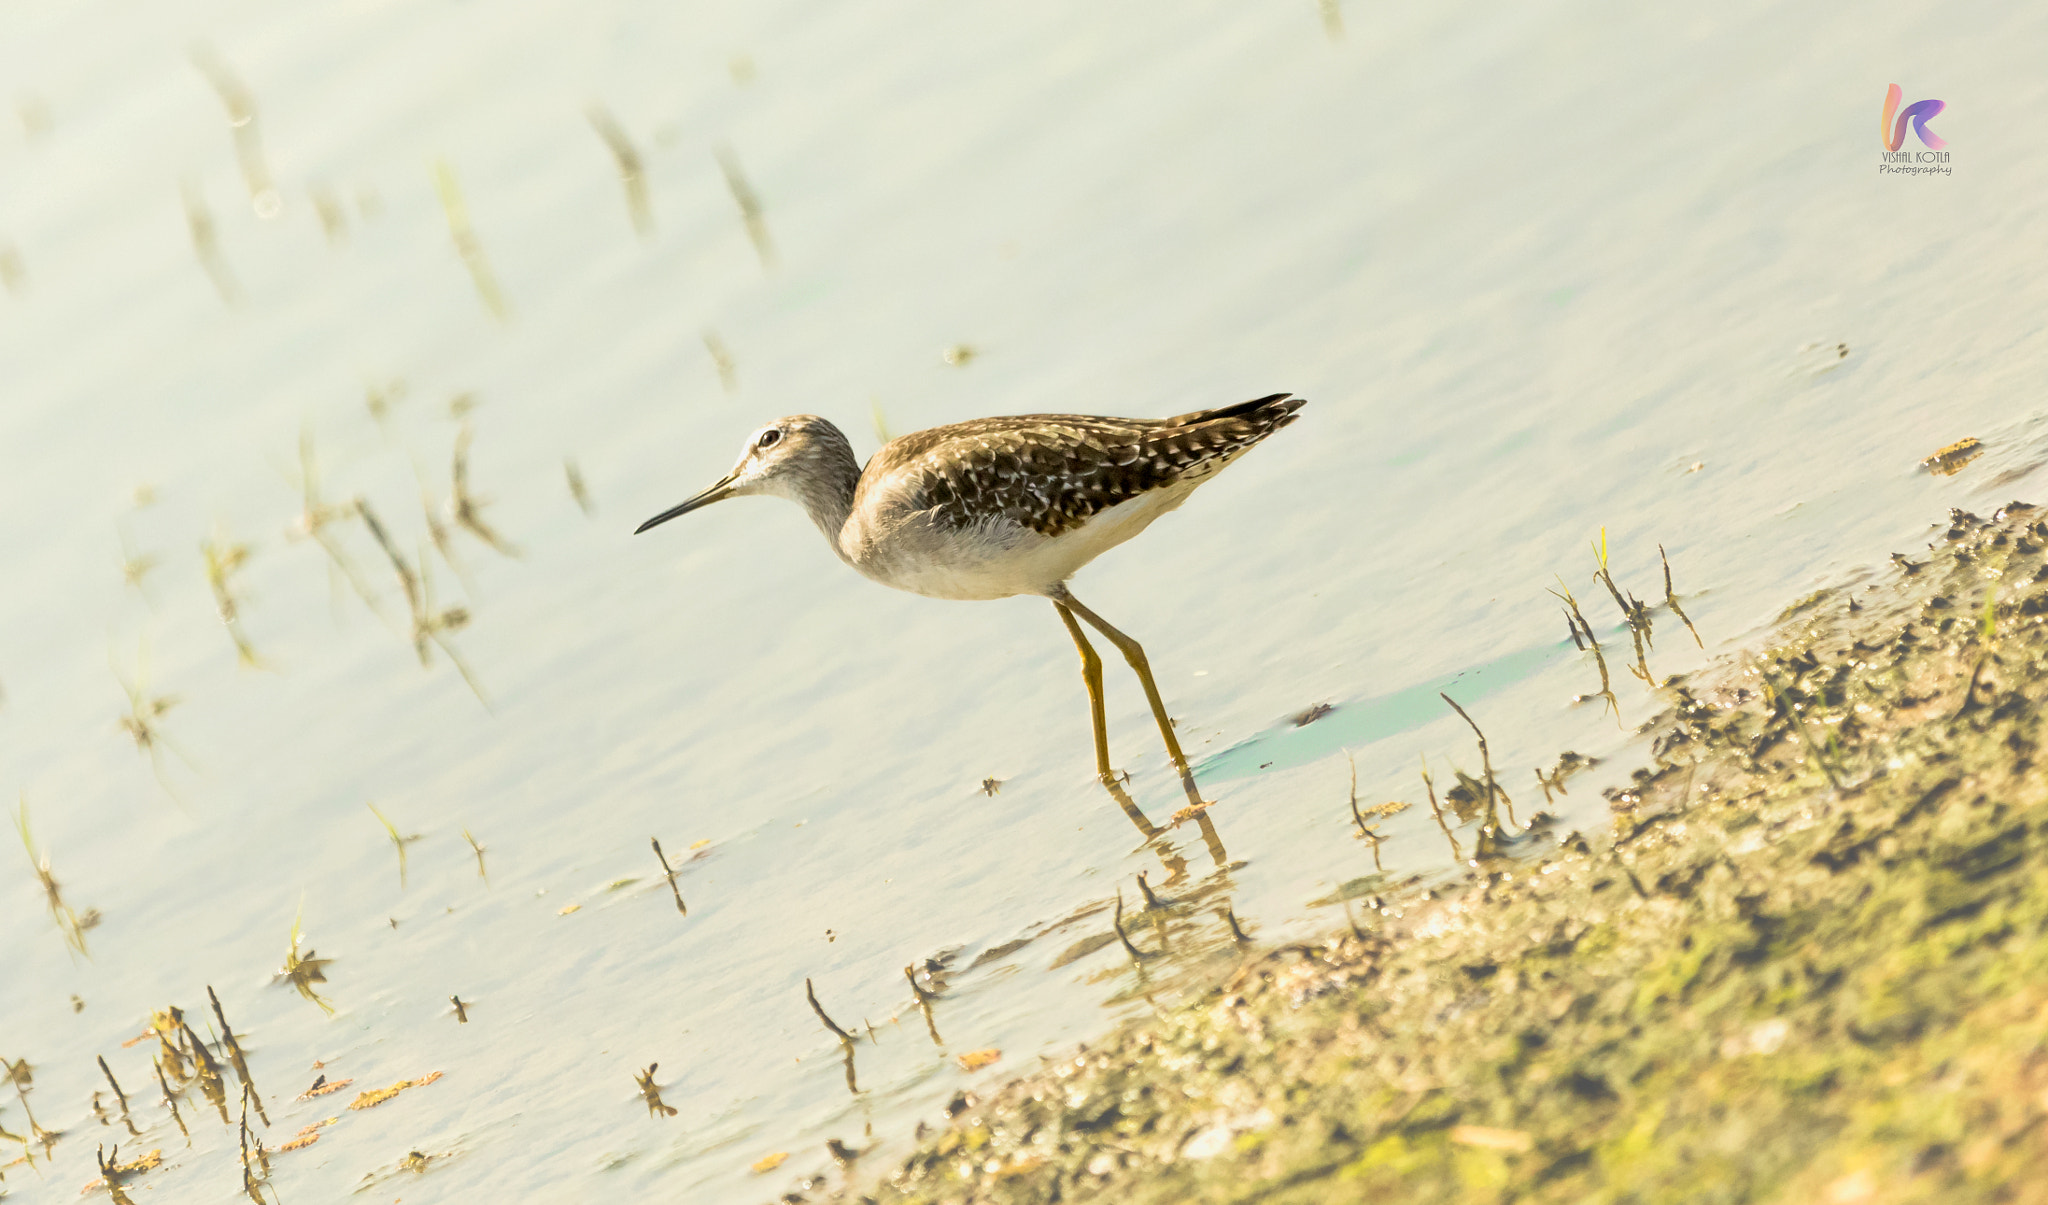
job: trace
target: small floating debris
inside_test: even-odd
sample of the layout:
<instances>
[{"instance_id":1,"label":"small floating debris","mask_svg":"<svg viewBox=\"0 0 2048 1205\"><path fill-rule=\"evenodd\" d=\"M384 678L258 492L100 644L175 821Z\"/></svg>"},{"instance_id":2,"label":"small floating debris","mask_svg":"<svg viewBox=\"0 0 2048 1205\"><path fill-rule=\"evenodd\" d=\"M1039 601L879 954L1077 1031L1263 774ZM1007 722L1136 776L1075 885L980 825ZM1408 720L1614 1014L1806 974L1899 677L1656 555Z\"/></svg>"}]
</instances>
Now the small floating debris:
<instances>
[{"instance_id":1,"label":"small floating debris","mask_svg":"<svg viewBox=\"0 0 2048 1205\"><path fill-rule=\"evenodd\" d=\"M95 1153L102 1175L82 1188L80 1196L99 1191L107 1191L117 1203L126 1202L132 1205L132 1200L122 1190L121 1185L133 1176L160 1166L162 1162L161 1149L155 1149L127 1163L118 1162L118 1144L110 1151L103 1149Z\"/></svg>"},{"instance_id":2,"label":"small floating debris","mask_svg":"<svg viewBox=\"0 0 2048 1205\"><path fill-rule=\"evenodd\" d=\"M330 1081L324 1074L319 1076L308 1090L299 1096L298 1100L305 1100L339 1091L353 1083L353 1078L346 1078Z\"/></svg>"},{"instance_id":3,"label":"small floating debris","mask_svg":"<svg viewBox=\"0 0 2048 1205\"><path fill-rule=\"evenodd\" d=\"M650 1116L677 1116L679 1109L664 1103L654 1077L659 1063L652 1063L643 1071L636 1074L636 1084L648 1109Z\"/></svg>"},{"instance_id":4,"label":"small floating debris","mask_svg":"<svg viewBox=\"0 0 2048 1205\"><path fill-rule=\"evenodd\" d=\"M774 1170L782 1165L789 1157L788 1152L775 1152L765 1156L751 1165L751 1171L755 1174L765 1174Z\"/></svg>"},{"instance_id":5,"label":"small floating debris","mask_svg":"<svg viewBox=\"0 0 2048 1205\"><path fill-rule=\"evenodd\" d=\"M320 1137L319 1131L339 1121L338 1116L330 1116L304 1126L290 1139L280 1145L276 1150L280 1153L303 1149L314 1144Z\"/></svg>"},{"instance_id":6,"label":"small floating debris","mask_svg":"<svg viewBox=\"0 0 2048 1205\"><path fill-rule=\"evenodd\" d=\"M1332 704L1325 702L1320 702L1289 718L1296 728L1305 727L1333 712L1335 708Z\"/></svg>"},{"instance_id":7,"label":"small floating debris","mask_svg":"<svg viewBox=\"0 0 2048 1205\"><path fill-rule=\"evenodd\" d=\"M1837 368L1850 354L1850 347L1844 342L1815 341L1802 345L1797 352L1798 363L1788 375L1804 374L1810 376L1818 376Z\"/></svg>"},{"instance_id":8,"label":"small floating debris","mask_svg":"<svg viewBox=\"0 0 2048 1205\"><path fill-rule=\"evenodd\" d=\"M444 1073L436 1071L417 1079L401 1080L386 1088L362 1092L347 1107L351 1111L372 1108L387 1102L404 1091L433 1083L441 1079Z\"/></svg>"},{"instance_id":9,"label":"small floating debris","mask_svg":"<svg viewBox=\"0 0 2048 1205\"><path fill-rule=\"evenodd\" d=\"M996 1048L988 1048L969 1052L959 1055L956 1061L963 1071L973 1072L993 1064L1001 1058L1001 1050Z\"/></svg>"},{"instance_id":10,"label":"small floating debris","mask_svg":"<svg viewBox=\"0 0 2048 1205\"><path fill-rule=\"evenodd\" d=\"M285 961L274 982L288 982L305 998L319 1006L331 1017L335 1009L311 986L317 982L327 982L323 968L334 960L317 958L313 949L309 947L301 954L300 949L303 938L299 917L295 917L290 934L290 944Z\"/></svg>"},{"instance_id":11,"label":"small floating debris","mask_svg":"<svg viewBox=\"0 0 2048 1205\"><path fill-rule=\"evenodd\" d=\"M1983 446L1980 440L1974 437L1966 437L1940 449L1920 462L1918 466L1937 476L1947 476L1955 474L1982 454Z\"/></svg>"},{"instance_id":12,"label":"small floating debris","mask_svg":"<svg viewBox=\"0 0 2048 1205\"><path fill-rule=\"evenodd\" d=\"M1546 803L1551 802L1554 793L1559 796L1569 796L1565 783L1568 777L1599 764L1599 758L1582 756L1571 750L1561 753L1555 766L1547 776L1539 767L1534 773L1544 793Z\"/></svg>"},{"instance_id":13,"label":"small floating debris","mask_svg":"<svg viewBox=\"0 0 2048 1205\"><path fill-rule=\"evenodd\" d=\"M107 1167L109 1171L121 1175L131 1174L155 1169L163 1163L161 1148L156 1148L125 1163L114 1162L110 1157Z\"/></svg>"},{"instance_id":14,"label":"small floating debris","mask_svg":"<svg viewBox=\"0 0 2048 1205\"><path fill-rule=\"evenodd\" d=\"M949 366L963 367L979 355L978 349L968 344L961 343L948 346L941 353L942 361Z\"/></svg>"}]
</instances>

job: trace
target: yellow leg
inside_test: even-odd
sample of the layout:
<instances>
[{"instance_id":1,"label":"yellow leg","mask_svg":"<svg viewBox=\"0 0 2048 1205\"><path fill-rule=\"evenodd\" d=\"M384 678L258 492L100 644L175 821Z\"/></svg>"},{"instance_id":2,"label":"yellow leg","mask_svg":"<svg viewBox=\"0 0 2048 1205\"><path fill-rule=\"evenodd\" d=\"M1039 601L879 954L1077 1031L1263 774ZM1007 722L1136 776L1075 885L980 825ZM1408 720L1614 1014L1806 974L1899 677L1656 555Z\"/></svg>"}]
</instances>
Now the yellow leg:
<instances>
[{"instance_id":1,"label":"yellow leg","mask_svg":"<svg viewBox=\"0 0 2048 1205\"><path fill-rule=\"evenodd\" d=\"M1087 640L1083 631L1067 606L1055 600L1054 605L1080 653L1084 683L1089 699L1098 775L1105 782L1114 781L1114 773L1109 760L1101 658Z\"/></svg>"},{"instance_id":2,"label":"yellow leg","mask_svg":"<svg viewBox=\"0 0 2048 1205\"><path fill-rule=\"evenodd\" d=\"M1083 676L1089 699L1099 780L1109 791L1143 836L1148 840L1159 832L1121 787L1109 761L1101 660L1067 606L1055 600L1054 605L1081 655Z\"/></svg>"},{"instance_id":3,"label":"yellow leg","mask_svg":"<svg viewBox=\"0 0 2048 1205\"><path fill-rule=\"evenodd\" d=\"M1192 805L1201 805L1205 802L1200 797L1190 769L1162 700L1145 654L1138 642L1118 630L1076 600L1062 588L1054 602L1065 611L1070 611L1096 629L1120 650L1140 680L1173 765L1180 774L1184 789Z\"/></svg>"}]
</instances>

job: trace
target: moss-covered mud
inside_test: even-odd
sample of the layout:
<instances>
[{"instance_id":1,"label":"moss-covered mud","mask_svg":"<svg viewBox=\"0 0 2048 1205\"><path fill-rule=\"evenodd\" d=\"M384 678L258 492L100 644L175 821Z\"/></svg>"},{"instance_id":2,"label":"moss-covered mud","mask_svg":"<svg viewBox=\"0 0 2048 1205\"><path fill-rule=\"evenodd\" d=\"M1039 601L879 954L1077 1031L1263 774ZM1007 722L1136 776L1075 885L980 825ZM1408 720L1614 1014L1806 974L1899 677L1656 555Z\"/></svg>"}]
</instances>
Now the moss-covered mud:
<instances>
[{"instance_id":1,"label":"moss-covered mud","mask_svg":"<svg viewBox=\"0 0 2048 1205\"><path fill-rule=\"evenodd\" d=\"M1595 841L1569 837L1540 856L1483 865L1461 886L1385 903L1359 931L1256 955L1209 995L1144 1021L960 1111L893 1169L856 1164L843 1198L881 1201L1738 1202L2048 1201L2048 815L2037 758L2048 682L2048 513L2012 507L1985 521L1960 514L1929 554L1802 602L1762 652L1665 688L1671 707L1651 725L1653 761L1613 796L1614 832Z\"/></svg>"}]
</instances>

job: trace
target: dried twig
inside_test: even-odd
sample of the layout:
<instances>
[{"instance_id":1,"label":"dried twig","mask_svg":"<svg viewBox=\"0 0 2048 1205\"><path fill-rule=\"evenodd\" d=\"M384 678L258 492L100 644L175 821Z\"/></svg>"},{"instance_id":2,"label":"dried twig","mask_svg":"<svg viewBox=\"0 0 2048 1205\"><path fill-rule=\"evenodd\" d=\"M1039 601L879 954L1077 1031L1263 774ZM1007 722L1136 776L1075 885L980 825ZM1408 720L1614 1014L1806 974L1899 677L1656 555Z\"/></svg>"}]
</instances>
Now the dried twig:
<instances>
[{"instance_id":1,"label":"dried twig","mask_svg":"<svg viewBox=\"0 0 2048 1205\"><path fill-rule=\"evenodd\" d=\"M819 1003L811 979L807 977L805 982L807 998L812 1009L827 1029L836 1035L842 1043L850 1045L855 1041L854 1037L832 1020Z\"/></svg>"},{"instance_id":2,"label":"dried twig","mask_svg":"<svg viewBox=\"0 0 2048 1205\"><path fill-rule=\"evenodd\" d=\"M451 167L444 161L437 161L434 167L434 179L457 251L470 274L476 293L487 311L502 323L510 320L510 308L473 226L459 185Z\"/></svg>"},{"instance_id":3,"label":"dried twig","mask_svg":"<svg viewBox=\"0 0 2048 1205\"><path fill-rule=\"evenodd\" d=\"M903 970L916 998L917 1005L927 1024L928 1033L935 1045L943 1048L944 1044L938 1033L930 1004L937 998L937 993L927 991L917 980L914 967L906 965Z\"/></svg>"},{"instance_id":4,"label":"dried twig","mask_svg":"<svg viewBox=\"0 0 2048 1205\"><path fill-rule=\"evenodd\" d=\"M1142 895L1145 901L1146 910L1157 910L1163 906L1161 901L1149 886L1146 872L1141 871L1135 876Z\"/></svg>"},{"instance_id":5,"label":"dried twig","mask_svg":"<svg viewBox=\"0 0 2048 1205\"><path fill-rule=\"evenodd\" d=\"M1603 527L1600 542L1595 548L1598 570L1595 577L1608 591L1622 614L1631 634L1637 656L1637 664L1631 668L1631 672L1649 686L1655 687L1656 681L1647 664L1646 647L1653 647L1650 615L1646 605L1631 595L1624 595L1612 578L1608 562L1605 531Z\"/></svg>"},{"instance_id":6,"label":"dried twig","mask_svg":"<svg viewBox=\"0 0 2048 1205\"><path fill-rule=\"evenodd\" d=\"M213 1012L220 1026L223 1046L226 1050L239 1081L247 1088L252 1090L252 1098L262 1121L267 1126L269 1122L259 1095L253 1095L253 1082L248 1069L244 1053L234 1033L226 1020L223 1009L213 988L208 984L207 991Z\"/></svg>"},{"instance_id":7,"label":"dried twig","mask_svg":"<svg viewBox=\"0 0 2048 1205\"><path fill-rule=\"evenodd\" d=\"M774 268L776 261L776 254L766 226L764 208L760 199L744 175L731 147L721 146L715 150L715 156L729 190L741 212L746 231L764 268Z\"/></svg>"},{"instance_id":8,"label":"dried twig","mask_svg":"<svg viewBox=\"0 0 2048 1205\"><path fill-rule=\"evenodd\" d=\"M1113 917L1113 926L1116 936L1134 962L1142 962L1146 955L1133 945L1129 939L1122 925L1123 908L1120 887L1117 892Z\"/></svg>"},{"instance_id":9,"label":"dried twig","mask_svg":"<svg viewBox=\"0 0 2048 1205\"><path fill-rule=\"evenodd\" d=\"M1357 774L1355 758L1351 751L1345 750L1350 771L1349 807L1360 837L1369 842L1377 873L1385 873L1379 850L1384 838L1368 825L1358 806L1357 793Z\"/></svg>"},{"instance_id":10,"label":"dried twig","mask_svg":"<svg viewBox=\"0 0 2048 1205\"><path fill-rule=\"evenodd\" d=\"M659 860L679 911L682 915L687 916L687 910L676 883L676 872L668 863L657 839L651 838L651 845Z\"/></svg>"},{"instance_id":11,"label":"dried twig","mask_svg":"<svg viewBox=\"0 0 2048 1205\"><path fill-rule=\"evenodd\" d=\"M593 104L586 110L586 116L613 156L625 191L628 210L636 233L643 238L652 237L654 224L647 191L645 167L639 152L615 117L603 105Z\"/></svg>"},{"instance_id":12,"label":"dried twig","mask_svg":"<svg viewBox=\"0 0 2048 1205\"><path fill-rule=\"evenodd\" d=\"M521 555L520 550L504 538L484 521L481 510L490 500L473 495L469 487L469 452L475 429L466 423L459 431L454 447L452 470L452 494L448 504L451 516L458 524L501 555L516 558Z\"/></svg>"},{"instance_id":13,"label":"dried twig","mask_svg":"<svg viewBox=\"0 0 2048 1205\"><path fill-rule=\"evenodd\" d=\"M1420 773L1424 783L1430 808L1441 830L1452 847L1454 860L1463 861L1462 851L1454 834L1446 822L1433 788L1433 780L1424 757Z\"/></svg>"},{"instance_id":14,"label":"dried twig","mask_svg":"<svg viewBox=\"0 0 2048 1205\"><path fill-rule=\"evenodd\" d=\"M486 849L479 844L466 827L462 832L462 836L473 851L477 860L479 877L488 881L485 859Z\"/></svg>"},{"instance_id":15,"label":"dried twig","mask_svg":"<svg viewBox=\"0 0 2048 1205\"><path fill-rule=\"evenodd\" d=\"M130 1115L128 1100L103 1056L96 1056L98 1064L115 1095L120 1105L123 1121L132 1136L140 1137L140 1133L136 1128Z\"/></svg>"},{"instance_id":16,"label":"dried twig","mask_svg":"<svg viewBox=\"0 0 2048 1205\"><path fill-rule=\"evenodd\" d=\"M1462 707L1441 691L1440 695L1474 730L1482 757L1482 764L1488 795L1487 805L1488 809L1487 823L1488 827L1497 827L1498 822L1494 812L1494 803L1496 796L1506 807L1509 823L1519 829L1519 823L1514 816L1511 800L1505 790L1498 783L1490 764L1490 756L1486 739L1476 723Z\"/></svg>"},{"instance_id":17,"label":"dried twig","mask_svg":"<svg viewBox=\"0 0 2048 1205\"><path fill-rule=\"evenodd\" d=\"M1611 681L1602 648L1585 618L1574 595L1560 577L1558 590L1549 591L1565 603L1574 638L1582 651L1590 647L1594 654L1601 681L1601 688L1597 695L1613 713L1620 725L1618 701L1611 688Z\"/></svg>"},{"instance_id":18,"label":"dried twig","mask_svg":"<svg viewBox=\"0 0 2048 1205\"><path fill-rule=\"evenodd\" d=\"M176 1103L176 1098L169 1084L160 1059L152 1058L162 1094L163 1103L169 1108L178 1127L190 1146L190 1136Z\"/></svg>"},{"instance_id":19,"label":"dried twig","mask_svg":"<svg viewBox=\"0 0 2048 1205\"><path fill-rule=\"evenodd\" d=\"M1688 630L1694 637L1698 646L1703 650L1704 644L1692 622L1681 608L1673 587L1672 576L1667 556L1661 542L1658 547L1662 564L1666 591L1666 602L1674 614L1684 622Z\"/></svg>"}]
</instances>

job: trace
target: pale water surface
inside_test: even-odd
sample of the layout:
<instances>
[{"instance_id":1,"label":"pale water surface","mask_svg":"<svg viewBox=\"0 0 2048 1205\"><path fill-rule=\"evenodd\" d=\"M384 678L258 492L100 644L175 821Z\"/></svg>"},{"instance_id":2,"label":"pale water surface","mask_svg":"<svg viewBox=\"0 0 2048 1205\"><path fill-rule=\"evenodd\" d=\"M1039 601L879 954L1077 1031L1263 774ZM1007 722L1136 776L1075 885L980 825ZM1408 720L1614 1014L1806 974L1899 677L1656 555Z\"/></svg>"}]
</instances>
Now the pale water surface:
<instances>
[{"instance_id":1,"label":"pale water surface","mask_svg":"<svg viewBox=\"0 0 2048 1205\"><path fill-rule=\"evenodd\" d=\"M956 1091L987 1085L1173 994L1176 959L1137 975L1114 943L1055 968L1142 870L1190 909L1164 935L1198 962L1221 941L1224 903L1267 939L1335 921L1327 896L1373 868L1344 808L1352 750L1362 801L1419 800L1418 759L1477 770L1471 737L1434 691L1469 705L1525 818L1540 803L1531 772L1567 748L1609 759L1553 806L1563 828L1597 829L1632 751L1619 723L1571 699L1596 684L1546 589L1563 573L1607 638L1617 615L1589 578L1603 526L1623 585L1656 599L1661 542L1709 651L1661 622L1651 665L1662 676L1741 646L1791 598L1924 544L1944 510L2041 495L2042 417L2048 11L2037 5L1343 4L1336 38L1314 4L197 3L13 5L0 14L0 78L27 116L0 133L0 239L16 256L0 309L0 793L21 797L71 905L100 910L86 959L68 953L23 854L0 854L0 1054L32 1064L35 1118L65 1136L0 1182L13 1200L68 1201L93 1174L95 1054L107 1057L166 1166L129 1189L183 1202L238 1195L233 1132L189 1099L190 1149L162 1110L139 1033L151 1008L177 1003L199 1022L211 983L246 1041L278 1144L310 1120L342 1115L315 1146L274 1159L284 1201L336 1200L415 1149L435 1158L368 1189L404 1201L763 1201L831 1168L823 1142L899 1144ZM1211 794L1224 869L1193 824L1148 843L1094 783L1075 653L1043 601L945 604L875 588L839 566L794 507L735 502L635 538L633 525L723 473L747 431L782 412L826 413L856 438L1006 411L1168 414L1284 389L1312 399L1304 417L1075 584L1082 599L1145 641ZM382 613L335 586L315 544L290 540L300 430L311 431L329 498L363 495L471 624L454 636L491 705L486 711L444 658L418 666L395 576L358 523L335 527ZM474 395L472 482L517 560L457 533L458 574L428 542L420 489L445 497L458 393ZM1881 177L1875 131L1887 83L1945 101L1952 176ZM1129 674L1110 666L1113 752L1154 824L1181 803ZM275 197L252 202L221 100L191 60L203 43L247 85ZM253 547L235 588L260 668L238 667L197 551L214 530ZM451 169L510 313L500 322L479 302L436 191L435 163ZM124 673L170 696L163 786L118 726ZM653 232L636 238L615 164L584 112L602 102L640 149ZM296 914L328 969L333 1018L271 980ZM1423 808L1385 822L1390 873L1440 873L1449 853ZM901 975L904 964L958 947L931 1041ZM725 145L760 198L775 265L763 267L713 153ZM877 1027L858 1049L858 1093L802 995L806 976L841 1023ZM231 305L201 266L180 186L209 214ZM352 1092L437 1070L445 1077L369 1112L343 1110ZM1948 479L1915 462L1967 434L1989 454ZM684 919L657 878L649 836L683 859ZM653 1061L674 1118L649 1118L632 1076ZM1654 704L1607 644L1628 723ZM122 582L123 537L159 562L136 591ZM733 354L737 386L726 391L700 336L712 328ZM295 1104L319 1060L350 1092ZM565 487L564 458L579 464L597 511L586 518ZM408 835L407 885L370 801ZM971 1074L954 1057L990 1047L1002 1058ZM489 849L482 880L462 829ZM0 1126L27 1132L11 1093Z\"/></svg>"}]
</instances>

